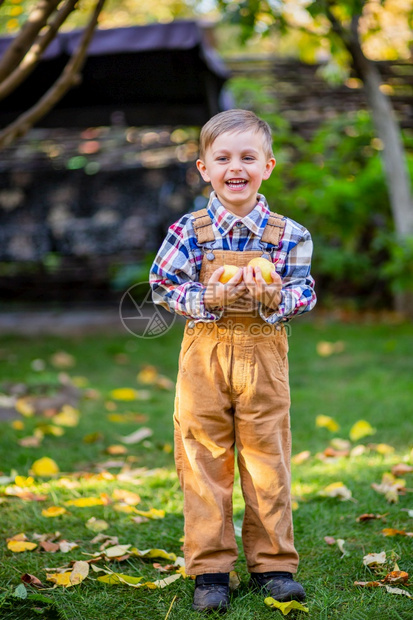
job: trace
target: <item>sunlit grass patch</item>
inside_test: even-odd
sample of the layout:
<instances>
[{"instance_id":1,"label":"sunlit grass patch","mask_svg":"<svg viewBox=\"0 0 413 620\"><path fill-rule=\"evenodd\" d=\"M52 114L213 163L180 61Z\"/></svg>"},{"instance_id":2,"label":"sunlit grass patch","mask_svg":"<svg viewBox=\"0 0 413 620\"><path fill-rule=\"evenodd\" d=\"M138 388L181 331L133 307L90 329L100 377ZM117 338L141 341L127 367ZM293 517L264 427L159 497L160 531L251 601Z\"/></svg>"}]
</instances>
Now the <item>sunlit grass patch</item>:
<instances>
[{"instance_id":1,"label":"sunlit grass patch","mask_svg":"<svg viewBox=\"0 0 413 620\"><path fill-rule=\"evenodd\" d=\"M170 609L168 620L177 620L200 617L191 608L193 581L182 577L164 589L135 588L122 584L111 585L98 582L92 570L80 585L38 591L26 585L28 595L42 594L46 601L12 597L24 573L35 575L44 582L47 569L90 559L105 541L92 542L100 533L141 551L158 548L181 557L183 529L183 500L171 453L174 393L167 381L157 385L159 375L175 381L181 326L150 343L119 336L67 339L53 337L45 339L4 338L0 346L3 361L0 392L9 395L11 385L21 384L29 396L54 397L62 385L62 372L75 381L80 392L75 407L80 413L76 425L63 427L63 435L44 434L37 447L22 446L21 439L34 436L40 425L53 424L53 407L31 416L20 414L0 423L0 556L1 560L0 611L1 618L34 620L36 606L44 611L43 617L67 620L98 620L104 611L106 620L163 620ZM376 575L362 563L366 553L386 551L403 570L412 573L411 537L404 535L384 536L384 528L413 532L413 519L407 510L413 510L413 473L395 477L405 482L391 501L372 487L397 464L412 465L412 325L346 325L298 320L293 323L290 340L291 414L293 454L308 453L292 465L292 494L295 501L294 522L296 545L301 557L299 577L307 589L309 614L294 611L294 617L315 619L411 619L412 601L404 596L354 586L354 581L370 581ZM241 554L236 566L241 582L226 617L238 620L275 618L276 611L266 608L260 595L251 593L240 538L244 506L237 474L234 495L234 521ZM152 565L157 561L131 555L127 559L106 561L110 570L153 582L167 575ZM79 545L66 553L43 551L36 536L47 535ZM29 480L32 464L43 456L54 460L60 470L56 474ZM33 550L13 554L5 540L21 532L39 545ZM366 420L375 432L353 441L349 433L359 420ZM321 495L322 490L340 483L352 493L349 499ZM66 352L74 364L63 371L51 363L55 352ZM129 389L146 397L123 401L113 399L113 389ZM153 434L131 445L121 440L145 426ZM316 352L319 341L345 344L328 348L328 356ZM67 511L56 516L44 516L43 509L61 506ZM331 417L338 425L320 426L315 422L320 415ZM109 526L100 532L87 527L98 520ZM6 493L16 488L44 499ZM357 521L362 513L371 513L381 518ZM124 446L120 454L110 454L110 446ZM337 542L329 545L324 538L344 541L341 550ZM75 505L72 501L85 499L86 505ZM141 499L134 504L133 493Z\"/></svg>"}]
</instances>

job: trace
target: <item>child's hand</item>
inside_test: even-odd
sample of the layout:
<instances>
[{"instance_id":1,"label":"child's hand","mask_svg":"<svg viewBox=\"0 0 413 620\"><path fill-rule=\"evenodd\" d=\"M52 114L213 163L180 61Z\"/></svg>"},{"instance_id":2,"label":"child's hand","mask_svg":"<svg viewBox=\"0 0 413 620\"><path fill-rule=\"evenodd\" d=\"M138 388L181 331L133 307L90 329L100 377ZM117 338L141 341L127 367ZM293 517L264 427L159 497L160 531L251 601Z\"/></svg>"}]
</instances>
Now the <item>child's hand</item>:
<instances>
[{"instance_id":1,"label":"child's hand","mask_svg":"<svg viewBox=\"0 0 413 620\"><path fill-rule=\"evenodd\" d=\"M207 284L204 299L205 308L211 312L214 308L218 308L230 305L247 292L247 288L243 280L243 271L240 267L237 272L226 284L222 284L219 280L224 271L224 267L218 267L212 274Z\"/></svg>"},{"instance_id":2,"label":"child's hand","mask_svg":"<svg viewBox=\"0 0 413 620\"><path fill-rule=\"evenodd\" d=\"M271 272L272 284L267 284L263 278L260 268L257 266L254 268L250 266L243 269L243 274L244 282L249 292L254 299L270 309L276 310L278 307L281 300L282 279L275 271Z\"/></svg>"}]
</instances>

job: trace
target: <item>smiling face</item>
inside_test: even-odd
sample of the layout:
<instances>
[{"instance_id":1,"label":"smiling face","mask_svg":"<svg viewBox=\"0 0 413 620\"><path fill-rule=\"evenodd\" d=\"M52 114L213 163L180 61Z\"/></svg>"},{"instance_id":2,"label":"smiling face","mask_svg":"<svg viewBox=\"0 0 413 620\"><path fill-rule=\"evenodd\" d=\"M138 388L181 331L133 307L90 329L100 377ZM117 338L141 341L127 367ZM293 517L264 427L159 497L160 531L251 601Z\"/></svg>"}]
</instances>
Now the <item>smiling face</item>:
<instances>
[{"instance_id":1,"label":"smiling face","mask_svg":"<svg viewBox=\"0 0 413 620\"><path fill-rule=\"evenodd\" d=\"M197 160L197 167L203 179L211 184L221 203L225 208L236 215L243 217L249 213L255 206L257 193L263 180L268 179L276 163L274 157L268 158L264 150L262 132L250 130L238 132L225 132L219 135L206 149L204 159Z\"/></svg>"}]
</instances>

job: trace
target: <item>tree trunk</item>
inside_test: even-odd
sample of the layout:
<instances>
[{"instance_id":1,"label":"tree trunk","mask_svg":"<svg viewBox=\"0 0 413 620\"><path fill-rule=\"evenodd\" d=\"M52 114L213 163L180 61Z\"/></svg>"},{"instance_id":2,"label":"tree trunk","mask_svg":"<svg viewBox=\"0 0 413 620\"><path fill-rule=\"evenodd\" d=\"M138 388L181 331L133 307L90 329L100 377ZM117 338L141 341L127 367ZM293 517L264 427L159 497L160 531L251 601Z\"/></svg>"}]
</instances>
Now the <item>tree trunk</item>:
<instances>
[{"instance_id":1,"label":"tree trunk","mask_svg":"<svg viewBox=\"0 0 413 620\"><path fill-rule=\"evenodd\" d=\"M381 90L382 81L377 67L369 60L365 56L362 50L358 34L358 18L353 18L351 28L351 36L348 41L347 46L353 60L354 67L363 83L368 104L370 108L377 136L381 141L383 145L381 156L397 236L402 240L409 236L413 236L413 202L410 187L410 180L400 131L393 107L389 99ZM407 317L413 318L413 291L403 291L394 294L394 309Z\"/></svg>"},{"instance_id":2,"label":"tree trunk","mask_svg":"<svg viewBox=\"0 0 413 620\"><path fill-rule=\"evenodd\" d=\"M351 37L347 46L352 56L354 67L363 82L367 101L372 113L373 121L378 138L383 142L383 148L381 154L397 236L402 238L413 234L413 203L410 188L410 181L399 126L393 108L389 99L380 89L382 82L381 77L376 66L364 56L359 40L357 26L357 21L353 19Z\"/></svg>"},{"instance_id":3,"label":"tree trunk","mask_svg":"<svg viewBox=\"0 0 413 620\"><path fill-rule=\"evenodd\" d=\"M410 180L399 126L390 100L381 90L382 80L377 68L364 54L361 46L358 29L360 15L353 16L349 30L345 29L331 10L334 3L330 0L326 5L326 14L332 26L333 31L338 35L351 55L353 67L363 83L368 104L370 108L377 136L381 141L383 145L381 156L389 197L397 237L402 241L413 234L413 202L410 187ZM394 305L396 310L409 318L413 318L413 293L412 290L394 294Z\"/></svg>"}]
</instances>

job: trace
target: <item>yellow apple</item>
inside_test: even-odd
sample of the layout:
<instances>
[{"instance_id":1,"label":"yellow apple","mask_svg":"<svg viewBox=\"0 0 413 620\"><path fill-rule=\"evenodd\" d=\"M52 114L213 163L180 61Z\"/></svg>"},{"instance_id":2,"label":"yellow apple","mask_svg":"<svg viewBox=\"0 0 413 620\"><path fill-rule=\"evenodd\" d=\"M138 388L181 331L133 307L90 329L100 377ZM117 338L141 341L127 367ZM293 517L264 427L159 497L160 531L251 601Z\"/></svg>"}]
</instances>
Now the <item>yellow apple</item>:
<instances>
[{"instance_id":1,"label":"yellow apple","mask_svg":"<svg viewBox=\"0 0 413 620\"><path fill-rule=\"evenodd\" d=\"M258 266L260 268L262 277L266 283L270 284L272 283L271 272L275 271L275 265L264 257L258 257L250 260L248 265L254 268Z\"/></svg>"},{"instance_id":2,"label":"yellow apple","mask_svg":"<svg viewBox=\"0 0 413 620\"><path fill-rule=\"evenodd\" d=\"M224 267L224 271L220 277L219 280L220 282L225 284L226 283L238 272L239 268L238 266L224 264L223 267Z\"/></svg>"}]
</instances>

